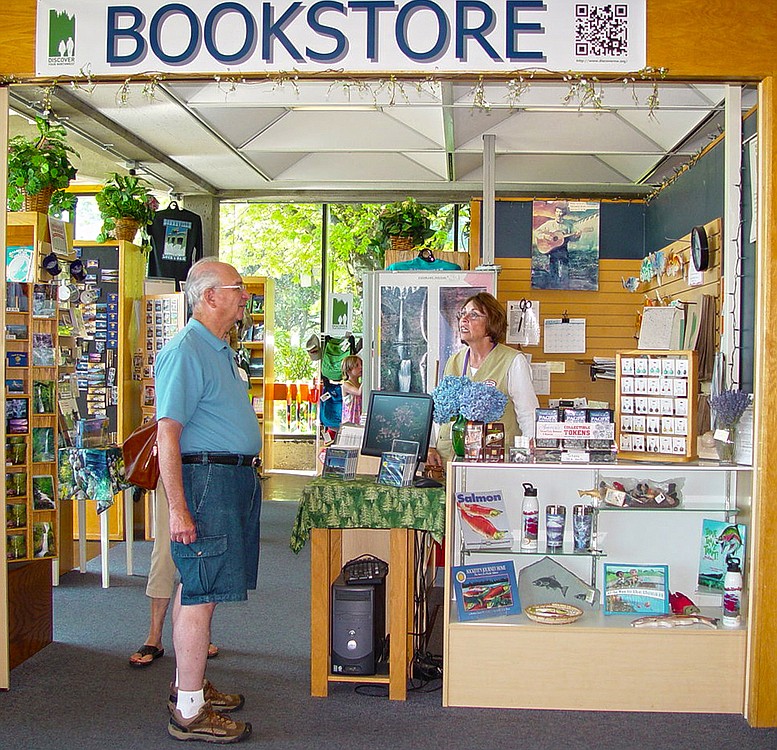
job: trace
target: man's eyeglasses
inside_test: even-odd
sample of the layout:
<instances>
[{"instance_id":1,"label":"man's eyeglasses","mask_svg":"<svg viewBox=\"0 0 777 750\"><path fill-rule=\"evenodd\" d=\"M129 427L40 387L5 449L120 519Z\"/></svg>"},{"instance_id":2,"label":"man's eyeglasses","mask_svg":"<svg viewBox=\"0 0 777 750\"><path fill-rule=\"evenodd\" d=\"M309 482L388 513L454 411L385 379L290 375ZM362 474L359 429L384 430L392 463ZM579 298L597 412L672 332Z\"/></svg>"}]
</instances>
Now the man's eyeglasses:
<instances>
[{"instance_id":1,"label":"man's eyeglasses","mask_svg":"<svg viewBox=\"0 0 777 750\"><path fill-rule=\"evenodd\" d=\"M470 320L476 320L487 317L485 314L474 311L460 310L456 315L457 320L461 321L465 319Z\"/></svg>"},{"instance_id":2,"label":"man's eyeglasses","mask_svg":"<svg viewBox=\"0 0 777 750\"><path fill-rule=\"evenodd\" d=\"M244 283L228 285L219 285L213 288L222 289L237 289L242 292L246 290L246 287Z\"/></svg>"}]
</instances>

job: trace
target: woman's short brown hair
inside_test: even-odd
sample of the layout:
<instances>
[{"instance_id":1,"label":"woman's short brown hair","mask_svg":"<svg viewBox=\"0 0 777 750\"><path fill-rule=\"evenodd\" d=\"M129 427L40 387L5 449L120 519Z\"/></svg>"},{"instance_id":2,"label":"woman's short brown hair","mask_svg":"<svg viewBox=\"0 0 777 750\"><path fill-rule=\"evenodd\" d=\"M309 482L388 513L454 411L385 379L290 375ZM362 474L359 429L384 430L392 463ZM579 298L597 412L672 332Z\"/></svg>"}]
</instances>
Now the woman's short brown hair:
<instances>
[{"instance_id":1,"label":"woman's short brown hair","mask_svg":"<svg viewBox=\"0 0 777 750\"><path fill-rule=\"evenodd\" d=\"M506 340L507 320L506 312L500 302L492 295L486 292L479 292L466 300L463 306L465 306L471 302L479 312L486 314L486 333L490 338L494 344L502 343Z\"/></svg>"}]
</instances>

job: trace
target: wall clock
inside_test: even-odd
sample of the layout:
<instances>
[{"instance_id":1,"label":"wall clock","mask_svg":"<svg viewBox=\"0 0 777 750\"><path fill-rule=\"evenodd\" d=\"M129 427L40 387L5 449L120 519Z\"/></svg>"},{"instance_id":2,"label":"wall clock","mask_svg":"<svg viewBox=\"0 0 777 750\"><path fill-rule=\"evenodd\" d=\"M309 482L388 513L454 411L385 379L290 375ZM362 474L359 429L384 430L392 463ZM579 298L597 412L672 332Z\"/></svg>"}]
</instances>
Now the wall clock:
<instances>
[{"instance_id":1,"label":"wall clock","mask_svg":"<svg viewBox=\"0 0 777 750\"><path fill-rule=\"evenodd\" d=\"M694 268L699 272L707 270L709 263L709 248L707 234L703 226L693 226L691 233L691 257Z\"/></svg>"}]
</instances>

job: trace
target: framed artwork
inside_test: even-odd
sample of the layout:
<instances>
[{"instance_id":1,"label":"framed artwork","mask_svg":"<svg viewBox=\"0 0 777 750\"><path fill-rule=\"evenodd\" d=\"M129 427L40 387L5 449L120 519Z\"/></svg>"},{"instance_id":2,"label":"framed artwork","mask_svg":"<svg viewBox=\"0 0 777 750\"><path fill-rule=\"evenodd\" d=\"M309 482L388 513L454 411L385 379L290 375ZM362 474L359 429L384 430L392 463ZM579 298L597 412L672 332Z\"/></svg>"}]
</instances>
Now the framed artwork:
<instances>
[{"instance_id":1,"label":"framed artwork","mask_svg":"<svg viewBox=\"0 0 777 750\"><path fill-rule=\"evenodd\" d=\"M535 200L533 204L532 226L533 230L532 241L531 284L533 289L549 289L598 291L599 231L600 205L598 201L557 201Z\"/></svg>"},{"instance_id":2,"label":"framed artwork","mask_svg":"<svg viewBox=\"0 0 777 750\"><path fill-rule=\"evenodd\" d=\"M669 570L668 565L616 564L604 563L604 614L649 615L669 613Z\"/></svg>"}]
</instances>

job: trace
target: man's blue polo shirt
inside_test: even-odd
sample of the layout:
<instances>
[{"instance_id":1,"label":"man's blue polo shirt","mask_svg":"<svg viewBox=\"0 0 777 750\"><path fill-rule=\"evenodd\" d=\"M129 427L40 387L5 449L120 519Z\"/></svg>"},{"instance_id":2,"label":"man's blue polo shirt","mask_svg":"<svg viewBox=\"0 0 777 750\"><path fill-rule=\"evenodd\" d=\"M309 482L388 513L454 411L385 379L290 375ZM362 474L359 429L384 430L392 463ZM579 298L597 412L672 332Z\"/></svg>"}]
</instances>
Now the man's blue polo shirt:
<instances>
[{"instance_id":1,"label":"man's blue polo shirt","mask_svg":"<svg viewBox=\"0 0 777 750\"><path fill-rule=\"evenodd\" d=\"M259 453L261 446L261 435L257 418L251 406L247 393L247 383L240 375L234 360L234 353L225 340L218 338L197 320L193 319L159 352L156 361L156 413L158 419L170 418L184 425L180 443L181 453L220 452L254 455Z\"/></svg>"}]
</instances>

